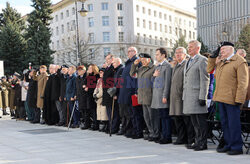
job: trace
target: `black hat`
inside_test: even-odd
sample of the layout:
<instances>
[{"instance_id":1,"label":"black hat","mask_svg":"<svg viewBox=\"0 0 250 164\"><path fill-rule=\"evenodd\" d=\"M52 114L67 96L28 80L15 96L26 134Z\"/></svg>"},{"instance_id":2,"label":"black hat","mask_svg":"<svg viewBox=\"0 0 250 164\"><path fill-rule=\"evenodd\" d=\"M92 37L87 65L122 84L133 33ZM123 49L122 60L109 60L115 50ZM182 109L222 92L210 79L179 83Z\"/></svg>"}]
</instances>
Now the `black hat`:
<instances>
[{"instance_id":1,"label":"black hat","mask_svg":"<svg viewBox=\"0 0 250 164\"><path fill-rule=\"evenodd\" d=\"M2 79L7 79L7 77L6 76L2 76L1 80Z\"/></svg>"},{"instance_id":2,"label":"black hat","mask_svg":"<svg viewBox=\"0 0 250 164\"><path fill-rule=\"evenodd\" d=\"M12 75L18 77L19 78L22 76L18 73L16 72Z\"/></svg>"},{"instance_id":3,"label":"black hat","mask_svg":"<svg viewBox=\"0 0 250 164\"><path fill-rule=\"evenodd\" d=\"M226 46L230 46L234 47L234 44L230 42L225 41L220 43L220 47Z\"/></svg>"},{"instance_id":4,"label":"black hat","mask_svg":"<svg viewBox=\"0 0 250 164\"><path fill-rule=\"evenodd\" d=\"M101 68L99 71L100 73L100 71L105 72L105 68Z\"/></svg>"},{"instance_id":5,"label":"black hat","mask_svg":"<svg viewBox=\"0 0 250 164\"><path fill-rule=\"evenodd\" d=\"M150 58L151 60L151 56L149 54L145 53L140 53L139 56L141 58Z\"/></svg>"},{"instance_id":6,"label":"black hat","mask_svg":"<svg viewBox=\"0 0 250 164\"><path fill-rule=\"evenodd\" d=\"M61 68L70 68L66 65L62 65Z\"/></svg>"}]
</instances>

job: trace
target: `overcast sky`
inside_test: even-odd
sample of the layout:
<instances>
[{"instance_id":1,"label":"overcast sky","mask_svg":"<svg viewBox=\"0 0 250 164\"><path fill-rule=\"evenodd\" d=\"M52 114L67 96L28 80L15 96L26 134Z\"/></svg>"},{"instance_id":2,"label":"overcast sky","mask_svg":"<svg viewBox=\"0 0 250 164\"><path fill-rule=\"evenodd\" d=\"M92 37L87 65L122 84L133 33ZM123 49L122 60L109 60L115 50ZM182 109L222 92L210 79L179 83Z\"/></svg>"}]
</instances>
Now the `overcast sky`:
<instances>
[{"instance_id":1,"label":"overcast sky","mask_svg":"<svg viewBox=\"0 0 250 164\"><path fill-rule=\"evenodd\" d=\"M7 1L10 2L11 6L17 9L17 11L24 15L31 12L32 10L31 4L31 0L4 0L0 0L0 10L2 10L2 8L5 8L6 4ZM182 9L188 11L195 13L194 7L196 6L196 0L164 0L168 3L172 5ZM53 4L58 2L61 0L52 0L52 2Z\"/></svg>"}]
</instances>

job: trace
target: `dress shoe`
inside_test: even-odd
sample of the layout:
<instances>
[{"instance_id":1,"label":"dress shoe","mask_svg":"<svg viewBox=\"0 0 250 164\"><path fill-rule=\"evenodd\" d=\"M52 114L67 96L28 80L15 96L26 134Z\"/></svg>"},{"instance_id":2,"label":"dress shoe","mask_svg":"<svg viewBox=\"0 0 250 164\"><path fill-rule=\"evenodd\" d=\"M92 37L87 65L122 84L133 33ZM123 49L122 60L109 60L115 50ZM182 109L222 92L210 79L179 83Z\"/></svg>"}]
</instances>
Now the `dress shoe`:
<instances>
[{"instance_id":1,"label":"dress shoe","mask_svg":"<svg viewBox=\"0 0 250 164\"><path fill-rule=\"evenodd\" d=\"M88 124L84 124L81 128L81 130L85 130L90 128Z\"/></svg>"},{"instance_id":2,"label":"dress shoe","mask_svg":"<svg viewBox=\"0 0 250 164\"><path fill-rule=\"evenodd\" d=\"M34 120L30 122L33 124L37 124L41 122L40 121Z\"/></svg>"},{"instance_id":3,"label":"dress shoe","mask_svg":"<svg viewBox=\"0 0 250 164\"><path fill-rule=\"evenodd\" d=\"M79 128L79 125L72 124L70 127L71 128Z\"/></svg>"},{"instance_id":4,"label":"dress shoe","mask_svg":"<svg viewBox=\"0 0 250 164\"><path fill-rule=\"evenodd\" d=\"M179 141L177 141L172 144L177 145L182 145L186 143Z\"/></svg>"},{"instance_id":5,"label":"dress shoe","mask_svg":"<svg viewBox=\"0 0 250 164\"><path fill-rule=\"evenodd\" d=\"M131 134L133 133L129 133L124 135L128 138L132 138L136 136L137 135Z\"/></svg>"},{"instance_id":6,"label":"dress shoe","mask_svg":"<svg viewBox=\"0 0 250 164\"><path fill-rule=\"evenodd\" d=\"M148 137L148 141L150 142L154 141L154 138L152 137Z\"/></svg>"},{"instance_id":7,"label":"dress shoe","mask_svg":"<svg viewBox=\"0 0 250 164\"><path fill-rule=\"evenodd\" d=\"M229 149L231 148L224 147L222 148L218 148L215 150L219 153L225 153L231 150Z\"/></svg>"},{"instance_id":8,"label":"dress shoe","mask_svg":"<svg viewBox=\"0 0 250 164\"><path fill-rule=\"evenodd\" d=\"M194 149L194 151L198 151L207 150L207 145L203 145L201 146L196 146Z\"/></svg>"},{"instance_id":9,"label":"dress shoe","mask_svg":"<svg viewBox=\"0 0 250 164\"><path fill-rule=\"evenodd\" d=\"M117 134L118 135L123 135L124 133L124 131L120 129Z\"/></svg>"},{"instance_id":10,"label":"dress shoe","mask_svg":"<svg viewBox=\"0 0 250 164\"><path fill-rule=\"evenodd\" d=\"M159 142L159 144L168 144L172 143L172 139L160 139Z\"/></svg>"},{"instance_id":11,"label":"dress shoe","mask_svg":"<svg viewBox=\"0 0 250 164\"><path fill-rule=\"evenodd\" d=\"M196 146L198 146L194 143L190 144L187 144L185 145L187 149L195 149Z\"/></svg>"},{"instance_id":12,"label":"dress shoe","mask_svg":"<svg viewBox=\"0 0 250 164\"><path fill-rule=\"evenodd\" d=\"M143 137L142 133L141 135L136 135L133 137L131 138L134 139L139 139L143 138Z\"/></svg>"},{"instance_id":13,"label":"dress shoe","mask_svg":"<svg viewBox=\"0 0 250 164\"><path fill-rule=\"evenodd\" d=\"M231 150L226 153L229 155L238 155L243 154L243 151L241 150Z\"/></svg>"}]
</instances>

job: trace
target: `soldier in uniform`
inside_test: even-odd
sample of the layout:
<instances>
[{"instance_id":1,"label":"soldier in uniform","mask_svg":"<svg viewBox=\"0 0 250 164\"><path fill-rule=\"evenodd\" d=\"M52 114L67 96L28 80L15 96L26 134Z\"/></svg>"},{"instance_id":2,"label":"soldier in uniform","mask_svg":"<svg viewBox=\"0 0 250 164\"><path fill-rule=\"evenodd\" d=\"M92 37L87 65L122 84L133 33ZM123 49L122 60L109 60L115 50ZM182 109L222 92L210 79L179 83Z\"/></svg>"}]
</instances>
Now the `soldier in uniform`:
<instances>
[{"instance_id":1,"label":"soldier in uniform","mask_svg":"<svg viewBox=\"0 0 250 164\"><path fill-rule=\"evenodd\" d=\"M2 79L2 94L1 92L2 96L2 103L3 115L9 115L6 110L9 106L9 102L8 93L9 95L8 88L8 84L6 76L3 76Z\"/></svg>"}]
</instances>

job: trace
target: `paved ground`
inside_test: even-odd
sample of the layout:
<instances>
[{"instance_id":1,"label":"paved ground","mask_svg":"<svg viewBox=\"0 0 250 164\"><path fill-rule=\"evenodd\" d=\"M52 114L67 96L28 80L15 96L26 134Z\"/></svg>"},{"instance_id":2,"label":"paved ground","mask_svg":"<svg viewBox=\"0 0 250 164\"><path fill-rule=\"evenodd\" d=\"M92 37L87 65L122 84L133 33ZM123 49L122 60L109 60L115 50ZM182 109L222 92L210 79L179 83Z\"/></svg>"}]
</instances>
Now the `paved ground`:
<instances>
[{"instance_id":1,"label":"paved ground","mask_svg":"<svg viewBox=\"0 0 250 164\"><path fill-rule=\"evenodd\" d=\"M248 164L250 163L250 155L230 156L223 154L219 154L215 152L215 145L209 143L209 150L199 152L195 152L192 150L187 150L184 146L166 145L161 145L154 143L148 142L142 139L136 140L128 139L122 136L115 136L110 137L106 134L98 132L88 131L90 130L84 131L77 129L66 131L68 129L52 126L38 125L34 125L27 122L11 120L7 117L0 119L0 164L5 163L36 164L45 164L49 163L53 164L57 163L62 164L74 164L97 163L112 163L131 164L135 163L150 164L156 164L160 163L169 164L186 164L225 163L229 164L233 163Z\"/></svg>"}]
</instances>

